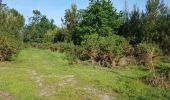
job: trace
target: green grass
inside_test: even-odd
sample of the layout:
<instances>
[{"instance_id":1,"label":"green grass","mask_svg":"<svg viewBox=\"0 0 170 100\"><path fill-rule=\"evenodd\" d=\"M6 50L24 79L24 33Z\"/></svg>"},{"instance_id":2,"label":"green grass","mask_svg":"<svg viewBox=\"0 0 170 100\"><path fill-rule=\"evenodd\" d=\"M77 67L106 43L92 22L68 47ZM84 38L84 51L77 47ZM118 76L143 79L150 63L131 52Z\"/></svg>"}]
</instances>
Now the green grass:
<instances>
[{"instance_id":1,"label":"green grass","mask_svg":"<svg viewBox=\"0 0 170 100\"><path fill-rule=\"evenodd\" d=\"M146 100L166 100L170 99L170 91L148 85L144 83L139 79L149 73L145 70L144 70L137 66L132 66L121 68L114 69L110 69L78 64L79 65L70 65L68 60L69 58L68 56L62 53L54 52L47 50L42 50L30 48L31 49L26 49L21 51L18 56L13 59L13 61L0 63L0 90L7 93L15 100L80 100L84 99L91 100L106 100L110 97L110 100L114 99L123 100L133 99Z\"/></svg>"}]
</instances>

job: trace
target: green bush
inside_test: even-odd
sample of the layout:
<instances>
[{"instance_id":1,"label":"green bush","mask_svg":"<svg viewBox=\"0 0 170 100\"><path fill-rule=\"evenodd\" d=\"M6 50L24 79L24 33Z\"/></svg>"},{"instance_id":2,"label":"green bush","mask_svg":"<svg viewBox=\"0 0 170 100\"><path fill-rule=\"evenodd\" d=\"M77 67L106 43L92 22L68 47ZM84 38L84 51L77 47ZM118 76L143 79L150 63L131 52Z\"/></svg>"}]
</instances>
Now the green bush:
<instances>
[{"instance_id":1,"label":"green bush","mask_svg":"<svg viewBox=\"0 0 170 100\"><path fill-rule=\"evenodd\" d=\"M138 59L139 63L144 65L147 66L154 66L154 64L156 60L162 53L162 52L159 47L159 46L155 44L149 43L143 42L145 43L141 43L137 45L137 51Z\"/></svg>"},{"instance_id":2,"label":"green bush","mask_svg":"<svg viewBox=\"0 0 170 100\"><path fill-rule=\"evenodd\" d=\"M71 34L69 34L69 30L68 30L65 28L61 28L59 29L58 29L55 35L54 40L55 44L57 42L70 42L71 40Z\"/></svg>"},{"instance_id":3,"label":"green bush","mask_svg":"<svg viewBox=\"0 0 170 100\"><path fill-rule=\"evenodd\" d=\"M62 52L70 53L74 51L74 44L72 43L59 42L51 45L50 46L49 48L53 51L57 51Z\"/></svg>"},{"instance_id":4,"label":"green bush","mask_svg":"<svg viewBox=\"0 0 170 100\"><path fill-rule=\"evenodd\" d=\"M94 34L90 35L86 35L84 38L84 40L81 44L81 46L85 47L85 51L84 51L89 57L89 59L90 57L92 62L94 65L97 61L101 66L114 67L119 66L118 63L119 63L119 59L124 56L125 50L125 49L127 42L125 39L125 38L115 35L110 35L106 37L99 36L98 34Z\"/></svg>"},{"instance_id":5,"label":"green bush","mask_svg":"<svg viewBox=\"0 0 170 100\"><path fill-rule=\"evenodd\" d=\"M10 60L11 57L17 53L20 49L20 44L15 38L10 35L9 35L6 33L4 33L0 32L0 44L1 42L0 47L0 61L9 60Z\"/></svg>"},{"instance_id":6,"label":"green bush","mask_svg":"<svg viewBox=\"0 0 170 100\"><path fill-rule=\"evenodd\" d=\"M53 43L55 38L55 34L57 33L57 29L52 30L52 29L48 30L47 29L47 33L44 35L43 42L44 43Z\"/></svg>"}]
</instances>

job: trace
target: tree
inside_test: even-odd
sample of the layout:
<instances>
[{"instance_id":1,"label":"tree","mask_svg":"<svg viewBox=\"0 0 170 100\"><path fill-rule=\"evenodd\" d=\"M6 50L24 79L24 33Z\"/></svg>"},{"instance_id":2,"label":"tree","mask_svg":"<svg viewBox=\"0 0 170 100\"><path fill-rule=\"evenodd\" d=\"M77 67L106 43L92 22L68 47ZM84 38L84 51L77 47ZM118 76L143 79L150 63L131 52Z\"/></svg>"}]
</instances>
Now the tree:
<instances>
[{"instance_id":1,"label":"tree","mask_svg":"<svg viewBox=\"0 0 170 100\"><path fill-rule=\"evenodd\" d=\"M108 36L110 34L117 33L119 27L121 23L120 14L117 13L115 8L113 6L111 1L109 0L108 1L104 0L90 0L89 7L88 5L87 9L80 11L80 23L76 29L76 39L78 39L74 42L77 44L79 44L78 42L82 40L82 37L86 34L92 34L96 33L100 35L101 36Z\"/></svg>"},{"instance_id":2,"label":"tree","mask_svg":"<svg viewBox=\"0 0 170 100\"><path fill-rule=\"evenodd\" d=\"M128 20L127 18L125 22L124 20L124 22L121 26L119 32L120 35L122 35L127 38L130 42L130 43L134 45L141 42L143 39L143 31L144 33L143 28L143 19L144 15L143 17L141 13L135 4L134 7L131 13L128 15Z\"/></svg>"},{"instance_id":3,"label":"tree","mask_svg":"<svg viewBox=\"0 0 170 100\"><path fill-rule=\"evenodd\" d=\"M2 6L0 10L0 22L1 26L0 27L0 31L5 32L6 32L12 35L16 38L18 39L22 39L22 32L25 20L24 19L24 18L17 10L13 9L9 9L8 7L4 6Z\"/></svg>"},{"instance_id":4,"label":"tree","mask_svg":"<svg viewBox=\"0 0 170 100\"><path fill-rule=\"evenodd\" d=\"M153 42L153 38L156 37L154 36L159 34L155 28L156 28L156 24L159 8L160 0L149 0L147 1L146 10L146 15L147 15L145 23L145 33L144 40L149 42Z\"/></svg>"},{"instance_id":5,"label":"tree","mask_svg":"<svg viewBox=\"0 0 170 100\"><path fill-rule=\"evenodd\" d=\"M62 20L63 24L66 28L68 31L68 35L69 35L66 41L72 41L70 40L74 39L74 37L75 29L78 23L78 13L76 4L72 4L71 7L71 9L67 9L65 12L64 20L63 18Z\"/></svg>"},{"instance_id":6,"label":"tree","mask_svg":"<svg viewBox=\"0 0 170 100\"><path fill-rule=\"evenodd\" d=\"M164 1L162 0L163 1L157 0L148 0L146 8L147 8L146 14L147 16L144 29L145 29L145 36L144 36L146 41L153 42L157 43L158 44L163 47L168 44L169 46L169 41L166 40L169 40L170 36L169 31L170 31L168 27L169 27L170 23L169 18L170 20L169 15L170 15L169 12L170 11L168 7L166 7Z\"/></svg>"},{"instance_id":7,"label":"tree","mask_svg":"<svg viewBox=\"0 0 170 100\"><path fill-rule=\"evenodd\" d=\"M38 10L33 10L33 16L29 18L30 22L30 24L34 25L35 24L39 23L41 18L42 18L42 15L40 11Z\"/></svg>"},{"instance_id":8,"label":"tree","mask_svg":"<svg viewBox=\"0 0 170 100\"><path fill-rule=\"evenodd\" d=\"M33 10L33 15L34 13L33 17L30 17L30 23L26 26L24 40L26 42L35 42L42 43L44 39L44 37L47 33L48 30L53 30L57 27L54 25L54 20L49 20L46 16L41 14L41 12L37 10Z\"/></svg>"},{"instance_id":9,"label":"tree","mask_svg":"<svg viewBox=\"0 0 170 100\"><path fill-rule=\"evenodd\" d=\"M159 33L158 37L160 37L156 39L154 38L156 40L153 40L157 42L155 43L159 43L159 44L163 49L166 54L170 54L170 27L169 29L170 23L170 10L166 5L165 7L165 3L163 1L160 3L159 10L159 14L158 19L156 25L157 23L157 30Z\"/></svg>"},{"instance_id":10,"label":"tree","mask_svg":"<svg viewBox=\"0 0 170 100\"><path fill-rule=\"evenodd\" d=\"M133 45L135 45L142 42L146 42L155 43L163 47L165 47L165 43L167 48L168 47L169 48L170 47L166 45L170 43L169 40L169 22L170 24L169 18L168 16L170 15L169 13L170 11L168 7L166 6L165 5L164 1L156 0L148 0L147 3L146 7L146 11L145 14L142 10L142 12L138 11L140 10L135 6L133 11L128 15L129 19L125 22L123 24L120 28L119 33L121 35L123 35L129 39Z\"/></svg>"}]
</instances>

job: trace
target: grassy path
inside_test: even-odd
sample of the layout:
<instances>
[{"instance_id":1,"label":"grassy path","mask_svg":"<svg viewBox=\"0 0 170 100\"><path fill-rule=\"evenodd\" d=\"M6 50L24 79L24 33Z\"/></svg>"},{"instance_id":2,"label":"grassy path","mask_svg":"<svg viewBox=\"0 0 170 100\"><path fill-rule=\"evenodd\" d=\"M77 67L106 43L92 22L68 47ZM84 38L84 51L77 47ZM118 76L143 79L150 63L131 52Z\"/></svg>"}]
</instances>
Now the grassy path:
<instances>
[{"instance_id":1,"label":"grassy path","mask_svg":"<svg viewBox=\"0 0 170 100\"><path fill-rule=\"evenodd\" d=\"M130 68L112 69L95 68L88 65L69 65L68 58L65 54L63 54L46 50L32 49L28 49L22 50L18 56L14 58L14 61L10 62L6 62L0 63L0 100L60 100L122 100L131 99L154 100L168 100L170 97L170 91L152 87L142 82L138 79L148 73L135 66L131 66Z\"/></svg>"}]
</instances>

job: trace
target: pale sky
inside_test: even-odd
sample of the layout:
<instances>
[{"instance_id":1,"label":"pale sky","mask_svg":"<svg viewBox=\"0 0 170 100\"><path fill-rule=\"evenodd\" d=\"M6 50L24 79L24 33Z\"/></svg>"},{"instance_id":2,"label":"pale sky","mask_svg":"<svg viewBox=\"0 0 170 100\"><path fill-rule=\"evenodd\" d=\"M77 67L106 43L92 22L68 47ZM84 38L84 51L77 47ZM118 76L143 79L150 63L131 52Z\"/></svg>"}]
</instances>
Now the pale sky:
<instances>
[{"instance_id":1,"label":"pale sky","mask_svg":"<svg viewBox=\"0 0 170 100\"><path fill-rule=\"evenodd\" d=\"M41 11L44 16L45 14L48 18L56 20L55 21L55 25L56 23L59 27L61 24L61 19L64 15L65 9L66 9L70 8L72 1L72 0L3 0L3 3L6 3L10 8L14 8L20 12L22 14L23 14L26 20L26 24L28 21L28 17L32 16L32 10L37 9ZM134 4L138 4L137 5L141 10L145 10L145 8L146 0L127 0L127 4L130 11L132 9ZM124 0L112 0L113 2L114 7L119 11L123 9L124 7ZM89 0L75 0L78 7L78 9L82 9L87 7L89 2ZM170 5L170 0L165 0L166 3L169 7Z\"/></svg>"}]
</instances>

